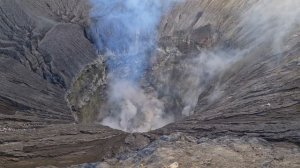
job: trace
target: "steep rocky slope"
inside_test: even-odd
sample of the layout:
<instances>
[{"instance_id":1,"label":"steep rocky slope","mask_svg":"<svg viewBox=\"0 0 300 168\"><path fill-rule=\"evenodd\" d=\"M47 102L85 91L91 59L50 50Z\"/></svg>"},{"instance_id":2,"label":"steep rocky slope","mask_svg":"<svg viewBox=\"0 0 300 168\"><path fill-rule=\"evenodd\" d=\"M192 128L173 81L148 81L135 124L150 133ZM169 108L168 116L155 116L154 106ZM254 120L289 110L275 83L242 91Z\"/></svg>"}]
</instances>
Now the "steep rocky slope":
<instances>
[{"instance_id":1,"label":"steep rocky slope","mask_svg":"<svg viewBox=\"0 0 300 168\"><path fill-rule=\"evenodd\" d=\"M69 164L86 162L87 160L94 161L99 159L96 153L92 152L95 146L104 146L111 147L116 146L116 142L109 145L99 145L116 136L122 139L121 133L117 131L104 127L98 126L77 126L69 123L75 123L77 118L75 114L73 114L66 98L66 94L71 85L73 80L86 65L94 62L97 58L96 51L93 45L86 37L85 28L88 24L89 6L86 1L68 0L69 1L1 0L0 3L0 65L1 82L0 93L0 126L1 148L0 167L30 167L48 164L45 158L49 158L49 164L61 164L56 158L63 156L69 157L73 159L66 158L61 161L70 160ZM94 158L90 155L85 159L80 160L81 156L78 152L89 153L94 153ZM26 163L21 160L32 160ZM55 125L57 124L69 124L67 125ZM88 134L94 138L89 138ZM66 148L61 148L66 145Z\"/></svg>"},{"instance_id":2,"label":"steep rocky slope","mask_svg":"<svg viewBox=\"0 0 300 168\"><path fill-rule=\"evenodd\" d=\"M51 119L68 122L75 121L65 100L65 91L70 87L72 79L76 76L85 65L94 61L97 57L94 51L93 45L87 40L84 34L83 26L86 25L88 13L88 7L86 3L81 1L61 1L57 2L53 1L18 1L1 0L1 29L1 97L1 115L6 114L10 116L14 114L26 116L31 115L43 119Z\"/></svg>"},{"instance_id":3,"label":"steep rocky slope","mask_svg":"<svg viewBox=\"0 0 300 168\"><path fill-rule=\"evenodd\" d=\"M254 12L260 13L263 9L274 8L278 5L286 5L290 8L289 4L277 2L266 4L253 1L232 1L189 1L180 6L167 16L162 26L162 38L161 42L165 50L159 62L164 64L159 64L154 72L154 78L162 79L164 84L172 90L180 91L178 100L183 103L175 108L184 108L186 98L196 96L195 109L192 116L161 129L164 133L176 130L190 133L200 136L215 136L232 134L237 135L249 135L260 136L272 140L287 140L299 143L299 132L300 126L299 121L300 83L299 74L300 70L299 61L300 54L299 47L299 27L288 30L282 28L287 37L279 38L280 30L273 28L274 25L280 28L286 18L281 18L285 11L271 13L265 12L259 20ZM188 69L183 65L194 65L190 63L195 63L196 75L194 69ZM280 41L281 46L273 45L276 40ZM174 74L170 79L164 74ZM199 58L190 58L192 54ZM233 62L225 62L233 58ZM195 82L185 82L191 79ZM175 86L167 84L172 82ZM300 5L296 2L295 6ZM266 20L274 23L265 22Z\"/></svg>"},{"instance_id":4,"label":"steep rocky slope","mask_svg":"<svg viewBox=\"0 0 300 168\"><path fill-rule=\"evenodd\" d=\"M164 103L166 113L175 117L174 123L157 130L142 134L129 134L96 124L110 113L106 111L107 89L105 59L97 53L89 26L94 21L89 19L90 4L83 0L0 0L0 167L30 167L51 165L60 167L100 161L109 158L106 162L74 167L103 166L118 167L149 165L149 167L166 166L176 162L185 167L192 163L197 167L214 167L227 164L227 160L233 159L228 167L233 167L244 163L246 167L272 166L285 167L299 166L299 148L300 136L300 41L299 20L295 19L296 26L291 32L282 34L279 30L286 28L287 22L281 21L299 15L287 14L282 17L272 12L261 16L260 6L252 7L260 1L254 0L188 0L176 6L163 18L160 28L160 35L155 59L151 60L151 65L141 83L147 94L157 94L158 99ZM178 156L181 154L192 155L194 160L186 160ZM264 7L272 9L281 2L277 1ZM297 12L299 3L295 1L293 11ZM273 25L265 24L270 18L275 20ZM223 137L227 135L232 136L244 136L243 138ZM180 135L165 136L179 131ZM197 151L200 150L208 151L209 155ZM250 137L264 138L270 142L255 138ZM177 140L167 140L174 136ZM139 158L139 153L146 154ZM197 156L202 156L200 161Z\"/></svg>"}]
</instances>

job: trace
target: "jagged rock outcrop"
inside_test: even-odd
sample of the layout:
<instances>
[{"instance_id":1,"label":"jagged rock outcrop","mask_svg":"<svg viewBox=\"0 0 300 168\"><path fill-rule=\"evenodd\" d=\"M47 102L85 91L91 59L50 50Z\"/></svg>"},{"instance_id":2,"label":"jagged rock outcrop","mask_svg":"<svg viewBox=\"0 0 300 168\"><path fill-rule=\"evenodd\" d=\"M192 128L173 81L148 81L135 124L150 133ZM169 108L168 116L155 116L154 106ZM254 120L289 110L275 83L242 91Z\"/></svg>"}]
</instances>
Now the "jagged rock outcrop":
<instances>
[{"instance_id":1,"label":"jagged rock outcrop","mask_svg":"<svg viewBox=\"0 0 300 168\"><path fill-rule=\"evenodd\" d=\"M98 60L93 63L89 65L83 70L81 72L79 76L75 79L73 84L71 88L68 93L67 98L71 107L72 111L76 113L77 118L78 122L83 123L92 123L97 121L98 117L101 118L101 114L103 116L107 115L105 112L99 113L100 109L104 107L108 96L107 97L106 89L108 88L107 79L107 73L106 66L103 60Z\"/></svg>"},{"instance_id":2,"label":"jagged rock outcrop","mask_svg":"<svg viewBox=\"0 0 300 168\"><path fill-rule=\"evenodd\" d=\"M76 166L72 166L69 168L104 167L102 168L117 167L166 167L170 168L177 167L206 168L204 167L222 167L226 168L235 167L292 167L296 168L300 165L298 159L300 154L297 146L290 144L278 143L276 144L268 142L262 139L256 138L243 137L239 138L235 137L221 137L214 139L202 138L198 139L193 137L180 135L181 134L173 134L169 136L163 136L142 150L121 155L119 160L115 159L109 159L104 162L85 164ZM292 151L289 149L295 149Z\"/></svg>"}]
</instances>

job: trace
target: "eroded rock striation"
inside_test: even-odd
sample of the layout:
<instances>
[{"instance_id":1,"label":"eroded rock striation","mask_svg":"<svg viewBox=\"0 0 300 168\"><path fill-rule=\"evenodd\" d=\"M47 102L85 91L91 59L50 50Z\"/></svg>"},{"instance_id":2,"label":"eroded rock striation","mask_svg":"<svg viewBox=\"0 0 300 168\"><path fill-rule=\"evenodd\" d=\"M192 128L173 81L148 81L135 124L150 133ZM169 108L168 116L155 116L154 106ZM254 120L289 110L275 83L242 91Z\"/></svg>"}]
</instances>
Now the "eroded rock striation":
<instances>
[{"instance_id":1,"label":"eroded rock striation","mask_svg":"<svg viewBox=\"0 0 300 168\"><path fill-rule=\"evenodd\" d=\"M145 133L127 133L99 125L103 118L110 114L106 107L108 90L106 59L96 48L89 27L93 20L89 18L90 4L84 0L0 0L0 167L8 168L50 166L63 167L77 165L72 167L105 166L109 167L146 166L153 167L169 165L177 161L181 167L212 167L225 166L232 167L242 164L246 167L272 166L285 167L299 167L300 122L300 56L299 3L291 0L281 2L267 3L254 0L187 0L174 6L170 12L163 17L159 30L158 46L148 69L140 83L146 94L153 95L164 104L165 115L174 116L174 122L162 128ZM281 12L272 11L277 5L286 6ZM182 155L194 156L187 161ZM262 8L269 9L267 13L260 13ZM288 18L295 18L293 23L288 22ZM287 12L291 6L293 12ZM269 24L270 19L274 20Z\"/></svg>"}]
</instances>

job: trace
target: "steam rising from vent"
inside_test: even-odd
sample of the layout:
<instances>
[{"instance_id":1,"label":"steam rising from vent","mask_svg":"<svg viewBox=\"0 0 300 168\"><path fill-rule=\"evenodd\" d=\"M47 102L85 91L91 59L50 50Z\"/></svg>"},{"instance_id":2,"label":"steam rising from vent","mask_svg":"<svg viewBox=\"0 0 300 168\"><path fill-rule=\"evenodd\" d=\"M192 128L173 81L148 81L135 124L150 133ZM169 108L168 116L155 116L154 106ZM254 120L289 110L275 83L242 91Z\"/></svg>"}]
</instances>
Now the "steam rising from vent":
<instances>
[{"instance_id":1,"label":"steam rising from vent","mask_svg":"<svg viewBox=\"0 0 300 168\"><path fill-rule=\"evenodd\" d=\"M92 31L96 45L100 53L106 56L107 64L109 71L108 108L102 110L109 111L109 115L103 119L102 124L118 129L130 132L143 132L159 128L175 120L175 116L166 112L166 105L156 91L147 91L140 86L141 79L143 78L145 71L149 66L150 57L156 54L155 51L159 51L156 44L158 36L158 29L162 15L169 9L171 4L179 0L90 0L93 7L91 13L92 23ZM172 96L175 95L180 98L180 103L174 102L182 106L181 115L186 116L193 114L196 104L197 106L199 96L206 88L207 82L223 72L240 59L250 55L265 54L277 54L284 51L290 42L289 39L293 34L296 29L300 27L300 1L296 0L252 0L247 7L248 10L237 17L236 16L235 25L230 31L228 38L235 44L235 48L229 48L221 44L211 48L206 49L200 48L199 54L191 58L185 55L175 48L175 54L172 55L173 50L167 51L162 51L163 55L166 54L168 58L163 58L166 63L170 59L176 59L174 55L181 55L182 60L172 60L179 63L179 67L176 72L175 76L181 80L173 80L174 72L168 71L177 67L161 70L155 75L165 87L161 87L160 91ZM210 98L213 101L221 97L222 91L221 87L215 85L215 91L212 92ZM203 22L210 20L207 15ZM202 18L197 22L201 23Z\"/></svg>"},{"instance_id":2,"label":"steam rising from vent","mask_svg":"<svg viewBox=\"0 0 300 168\"><path fill-rule=\"evenodd\" d=\"M156 30L159 23L162 11L162 7L160 1L156 0L108 0L90 0L94 6L92 13L92 18L97 20L96 25L94 25L93 33L97 35L96 44L99 50L108 54L108 64L111 74L115 80L123 79L133 81L138 81L143 74L144 71L147 66L147 60L155 46L157 36L157 32Z\"/></svg>"},{"instance_id":3,"label":"steam rising from vent","mask_svg":"<svg viewBox=\"0 0 300 168\"><path fill-rule=\"evenodd\" d=\"M279 53L287 49L286 43L295 31L299 30L300 24L300 1L296 0L261 0L254 3L254 5L241 16L241 20L237 28L238 29L242 27L241 31L238 33L239 39L237 39L242 41L246 39L246 45L249 50L253 49L257 49L257 47L262 47L261 45L269 44L272 50L273 50L273 54Z\"/></svg>"},{"instance_id":4,"label":"steam rising from vent","mask_svg":"<svg viewBox=\"0 0 300 168\"><path fill-rule=\"evenodd\" d=\"M100 52L106 55L109 74L110 87L109 91L110 116L103 120L103 124L118 129L131 132L136 131L142 132L157 128L172 121L171 117L165 117L163 114L164 110L164 106L155 96L145 95L144 90L140 88L139 83L148 65L149 59L156 47L157 35L157 30L162 16L174 0L90 0L93 7L91 14L92 20L94 20L92 27L92 32L95 36L96 45Z\"/></svg>"},{"instance_id":5,"label":"steam rising from vent","mask_svg":"<svg viewBox=\"0 0 300 168\"><path fill-rule=\"evenodd\" d=\"M210 79L211 79L225 71L232 65L243 58L255 55L259 56L268 55L275 55L280 56L283 52L287 51L300 41L294 41L290 40L295 36L299 36L300 28L300 1L296 0L266 0L254 1L250 1L251 6L243 13L239 15L238 24L231 30L231 35L230 40L233 40L237 47L233 48L223 47L215 47L208 50L203 48L201 52L197 57L182 62L181 64L189 67L188 70L181 72L186 74L186 80L192 79L184 89L188 90L187 92L182 94L185 108L183 109L182 114L185 115L192 115L199 97L205 87L204 83ZM218 82L214 87L214 91L210 94L209 101L212 102L222 97L222 88Z\"/></svg>"},{"instance_id":6,"label":"steam rising from vent","mask_svg":"<svg viewBox=\"0 0 300 168\"><path fill-rule=\"evenodd\" d=\"M119 103L116 112L119 112L111 116L104 119L103 122L104 125L107 125L113 128L124 130L130 132L134 131L135 132L141 132L148 131L152 129L156 129L161 127L173 121L173 116L164 116L164 105L161 101L156 98L156 95L146 94L144 90L133 84L127 81L120 81L113 85L110 92L111 94L112 103Z\"/></svg>"}]
</instances>

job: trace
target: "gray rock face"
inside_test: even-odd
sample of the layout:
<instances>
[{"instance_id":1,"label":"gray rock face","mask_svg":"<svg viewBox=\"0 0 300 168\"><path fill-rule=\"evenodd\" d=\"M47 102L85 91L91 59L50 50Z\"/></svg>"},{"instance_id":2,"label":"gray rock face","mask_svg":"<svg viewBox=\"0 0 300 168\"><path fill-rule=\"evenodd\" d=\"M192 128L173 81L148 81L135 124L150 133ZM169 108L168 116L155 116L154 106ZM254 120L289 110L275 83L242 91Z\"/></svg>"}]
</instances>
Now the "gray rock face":
<instances>
[{"instance_id":1,"label":"gray rock face","mask_svg":"<svg viewBox=\"0 0 300 168\"><path fill-rule=\"evenodd\" d=\"M193 164L199 167L220 166L228 163L223 160L210 158L210 155L224 156L225 160L232 160L227 167L233 167L240 164L261 166L298 167L299 147L286 142L300 143L300 29L294 28L290 33L278 33L282 25L289 25L271 12L275 26L280 20L279 29L263 24L270 19L268 15L261 15L259 20L254 19L254 26L248 26L253 20L246 17L252 9L259 14L260 10L252 6L257 0L188 0L177 6L162 20L156 57L151 62L152 66L147 72L141 83L147 93L156 92L159 100L164 103L166 114L174 115L176 119L174 123L160 129L143 134L130 134L93 124L99 118L103 118L108 114L105 110L107 84L105 64L97 55L88 31L89 21L88 16L90 7L85 0L0 0L0 166L11 168L45 166L56 166L60 167L92 162L106 162L90 164L94 166L140 166L145 163L150 167L167 166L177 161L180 165L191 167L192 162L181 155L201 156L202 160ZM248 137L257 137L280 142L287 146L283 148L277 143L265 142L260 139ZM222 137L227 135L234 136L247 136L242 138ZM278 153L284 153L284 160ZM175 149L176 145L180 146L181 150ZM168 153L175 159L169 159ZM81 124L70 124L77 121Z\"/></svg>"},{"instance_id":2,"label":"gray rock face","mask_svg":"<svg viewBox=\"0 0 300 168\"><path fill-rule=\"evenodd\" d=\"M209 138L196 139L188 136L176 135L170 135L169 138L174 140L171 141L164 139L157 140L144 149L136 152L127 154L122 160L111 159L104 162L90 164L86 164L75 166L71 166L71 168L105 167L103 168L116 167L150 167L148 168L165 167L173 168L180 167L195 167L199 168L210 167L224 167L228 168L233 167L293 167L299 167L299 162L297 158L300 156L299 149L295 145L282 143L280 144L270 143L262 139L245 137L238 138L234 137L220 137L216 139L207 139Z\"/></svg>"},{"instance_id":3,"label":"gray rock face","mask_svg":"<svg viewBox=\"0 0 300 168\"><path fill-rule=\"evenodd\" d=\"M14 168L18 167L23 168L27 168L52 165L61 166L73 165L88 162L92 162L109 158L120 152L126 148L125 140L127 135L121 131L113 130L103 126L66 124L58 124L56 125L50 125L42 127L38 129L33 128L25 129L15 129L1 130L0 147L0 161L1 167Z\"/></svg>"},{"instance_id":4,"label":"gray rock face","mask_svg":"<svg viewBox=\"0 0 300 168\"><path fill-rule=\"evenodd\" d=\"M91 123L95 122L99 118L107 116L107 112L103 111L102 113L99 113L100 109L103 109L107 100L107 95L106 90L108 87L107 81L106 66L103 60L98 60L93 63L89 65L83 70L81 72L79 76L75 79L73 84L71 88L68 93L67 98L72 109L76 114L78 122L83 123Z\"/></svg>"},{"instance_id":5,"label":"gray rock face","mask_svg":"<svg viewBox=\"0 0 300 168\"><path fill-rule=\"evenodd\" d=\"M24 1L16 0L1 0L0 42L1 60L1 89L0 93L3 100L0 107L1 115L13 114L18 113L25 116L31 115L36 116L42 119L52 119L69 122L74 120L70 110L65 99L65 92L70 86L73 78L89 63L93 62L97 57L93 46L85 37L83 26L87 24L88 7L87 3L80 1L34 1L28 0Z\"/></svg>"},{"instance_id":6,"label":"gray rock face","mask_svg":"<svg viewBox=\"0 0 300 168\"><path fill-rule=\"evenodd\" d=\"M74 123L76 118L72 112L65 97L68 90L75 85L73 81L78 78L80 72L97 59L96 50L86 36L85 29L88 23L89 6L86 1L80 1L76 0L66 1L4 0L0 0L0 100L0 167L32 167L50 165L63 166L101 160L107 157L111 157L126 148L125 139L128 134L98 125L76 125L67 123Z\"/></svg>"},{"instance_id":7,"label":"gray rock face","mask_svg":"<svg viewBox=\"0 0 300 168\"><path fill-rule=\"evenodd\" d=\"M259 136L273 141L286 140L299 143L300 127L299 121L300 117L299 108L300 99L299 60L300 56L299 47L299 28L291 29L292 34L286 34L288 40L281 39L285 49L274 48L273 44L274 37L258 33L266 27L273 31L269 23L261 22L259 27L248 26L248 17L254 17L246 12L259 9L259 3L252 7L253 1L233 1L188 1L180 6L164 19L162 27L162 45L164 49L163 54L159 56L159 63L153 73L154 85L166 92L167 88L173 93L177 93L174 101L179 102L175 109L183 109L178 112L184 114L185 100L191 98L197 97L194 110L192 110L193 115L159 130L163 134L177 131L190 133L199 136L210 136L214 137L222 135L244 135ZM271 16L275 18L274 22L282 23L276 14L271 13L264 16L266 20ZM231 11L238 11L239 15L230 14ZM247 36L253 32L257 32L257 34ZM233 58L233 62L225 62ZM223 63L218 65L218 59ZM222 67L225 63L229 66ZM246 54L242 51L246 49ZM252 39L255 37L260 40ZM245 12L247 17L244 17Z\"/></svg>"}]
</instances>

